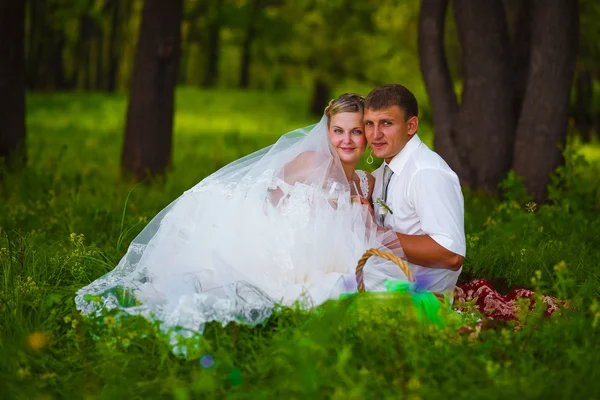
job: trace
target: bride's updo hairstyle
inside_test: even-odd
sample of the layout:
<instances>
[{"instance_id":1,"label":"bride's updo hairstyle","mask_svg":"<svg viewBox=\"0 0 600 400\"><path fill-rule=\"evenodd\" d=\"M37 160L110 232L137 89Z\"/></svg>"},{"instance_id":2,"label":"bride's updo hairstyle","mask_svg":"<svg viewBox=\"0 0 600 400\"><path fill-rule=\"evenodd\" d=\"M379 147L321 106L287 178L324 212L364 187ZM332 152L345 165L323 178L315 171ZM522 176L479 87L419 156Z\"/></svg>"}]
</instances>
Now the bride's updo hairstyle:
<instances>
[{"instance_id":1,"label":"bride's updo hairstyle","mask_svg":"<svg viewBox=\"0 0 600 400\"><path fill-rule=\"evenodd\" d=\"M328 105L325 109L324 113L327 118L328 127L331 120L335 115L346 112L359 112L362 114L364 110L364 97L354 93L344 93L337 98L330 101Z\"/></svg>"}]
</instances>

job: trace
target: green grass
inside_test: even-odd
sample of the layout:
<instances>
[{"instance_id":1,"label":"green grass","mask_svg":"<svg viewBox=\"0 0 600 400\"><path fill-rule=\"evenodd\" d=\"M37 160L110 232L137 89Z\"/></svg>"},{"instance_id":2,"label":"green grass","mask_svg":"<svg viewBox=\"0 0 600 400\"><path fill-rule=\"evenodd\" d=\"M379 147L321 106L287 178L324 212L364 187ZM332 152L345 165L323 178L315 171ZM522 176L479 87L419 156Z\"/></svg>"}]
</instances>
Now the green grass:
<instances>
[{"instance_id":1,"label":"green grass","mask_svg":"<svg viewBox=\"0 0 600 400\"><path fill-rule=\"evenodd\" d=\"M125 97L94 94L35 94L28 96L29 166L24 172L4 175L0 197L0 398L64 398L314 398L496 398L514 396L525 398L599 398L600 392L598 364L600 309L597 299L600 280L600 168L594 160L593 146L568 149L566 166L558 171L551 191L553 202L528 213L519 180L510 176L505 182L506 197L497 200L473 193L465 193L468 252L464 274L488 278L505 288L523 285L570 299L571 309L549 319L539 317L539 308L523 318L521 329L514 331L511 324L486 330L474 340L451 329L423 328L386 302L360 302L352 309L347 303L327 304L317 313L281 309L261 327L241 327L237 335L232 326L209 325L192 357L186 360L174 356L153 325L141 319L83 319L74 308L73 295L77 289L112 269L124 252L127 244L152 216L196 182L232 160L272 143L282 133L316 121L305 113L308 95L298 91L266 93L226 91L201 91L187 88L178 90L173 168L169 175L150 184L136 185L119 176L119 162L126 102ZM198 357L210 353L216 363L208 369L201 366ZM424 123L421 135L430 143L431 137ZM350 317L358 310L358 324Z\"/></svg>"}]
</instances>

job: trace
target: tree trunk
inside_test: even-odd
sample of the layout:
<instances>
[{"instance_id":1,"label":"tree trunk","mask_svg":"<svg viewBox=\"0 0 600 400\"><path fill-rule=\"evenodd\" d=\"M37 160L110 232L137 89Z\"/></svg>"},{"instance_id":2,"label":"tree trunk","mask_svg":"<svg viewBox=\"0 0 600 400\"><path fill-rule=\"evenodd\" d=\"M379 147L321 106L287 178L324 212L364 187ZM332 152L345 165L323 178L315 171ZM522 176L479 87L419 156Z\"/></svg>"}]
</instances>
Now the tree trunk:
<instances>
[{"instance_id":1,"label":"tree trunk","mask_svg":"<svg viewBox=\"0 0 600 400\"><path fill-rule=\"evenodd\" d=\"M58 29L50 22L56 15L60 5L55 2L50 2L46 0L29 1L29 29L27 37L26 72L26 81L29 88L36 90L63 89L69 87L66 79L63 55L63 50L66 43L66 36L62 29Z\"/></svg>"},{"instance_id":2,"label":"tree trunk","mask_svg":"<svg viewBox=\"0 0 600 400\"><path fill-rule=\"evenodd\" d=\"M95 58L94 59L94 71L93 90L101 90L105 88L104 81L104 53L103 49L104 45L104 35L101 29L95 32L95 37L93 41Z\"/></svg>"},{"instance_id":3,"label":"tree trunk","mask_svg":"<svg viewBox=\"0 0 600 400\"><path fill-rule=\"evenodd\" d=\"M37 89L39 85L39 73L41 65L41 54L43 45L42 41L44 36L43 27L44 21L45 5L43 1L29 1L28 8L29 30L27 38L26 55L26 77L27 87L30 89Z\"/></svg>"},{"instance_id":4,"label":"tree trunk","mask_svg":"<svg viewBox=\"0 0 600 400\"><path fill-rule=\"evenodd\" d=\"M218 71L220 51L220 32L222 20L221 12L223 3L221 0L211 1L211 14L209 18L207 33L207 51L206 68L203 83L203 87L213 87L217 85L218 79Z\"/></svg>"},{"instance_id":5,"label":"tree trunk","mask_svg":"<svg viewBox=\"0 0 600 400\"><path fill-rule=\"evenodd\" d=\"M323 116L325 107L326 107L330 99L330 95L331 89L329 85L325 80L320 77L317 77L314 83L314 87L311 104L311 112L315 117L319 117Z\"/></svg>"},{"instance_id":6,"label":"tree trunk","mask_svg":"<svg viewBox=\"0 0 600 400\"><path fill-rule=\"evenodd\" d=\"M514 88L514 106L516 121L519 118L527 86L531 53L531 31L532 11L533 0L520 0L520 5L516 23L515 34L513 38L513 66Z\"/></svg>"},{"instance_id":7,"label":"tree trunk","mask_svg":"<svg viewBox=\"0 0 600 400\"><path fill-rule=\"evenodd\" d=\"M444 158L459 177L462 185L481 189L496 194L498 184L506 175L511 165L515 122L510 70L511 66L510 44L502 0L488 0L484 1L454 0L454 12L462 49L463 92L460 107L457 101L444 50L444 23L448 0L422 0L419 21L419 50L422 72L431 103L435 128L434 146L437 152Z\"/></svg>"},{"instance_id":8,"label":"tree trunk","mask_svg":"<svg viewBox=\"0 0 600 400\"><path fill-rule=\"evenodd\" d=\"M24 1L0 0L0 55L0 104L0 159L5 159L10 167L18 168L24 164L26 159L25 150L25 138L26 134L25 117L25 7Z\"/></svg>"},{"instance_id":9,"label":"tree trunk","mask_svg":"<svg viewBox=\"0 0 600 400\"><path fill-rule=\"evenodd\" d=\"M453 4L459 37L462 49L463 71L463 85L462 102L453 124L452 134L459 145L461 159L466 166L467 171L463 182L470 186L480 188L490 193L497 193L499 183L505 178L512 164L512 153L515 128L514 101L512 88L510 44L502 0L488 0L484 2L468 0L455 0Z\"/></svg>"},{"instance_id":10,"label":"tree trunk","mask_svg":"<svg viewBox=\"0 0 600 400\"><path fill-rule=\"evenodd\" d=\"M260 5L260 0L253 0L251 6L251 10L242 48L241 66L239 83L240 87L245 89L249 87L250 83L250 71L252 51L252 47L257 31L257 19L261 4Z\"/></svg>"},{"instance_id":11,"label":"tree trunk","mask_svg":"<svg viewBox=\"0 0 600 400\"><path fill-rule=\"evenodd\" d=\"M119 70L119 59L120 51L119 40L121 39L122 13L121 11L123 6L121 2L116 0L112 0L110 4L111 12L111 25L108 42L108 67L106 83L106 90L110 92L115 92L117 88L117 81Z\"/></svg>"},{"instance_id":12,"label":"tree trunk","mask_svg":"<svg viewBox=\"0 0 600 400\"><path fill-rule=\"evenodd\" d=\"M79 76L79 87L85 90L92 90L92 77L93 79L91 64L92 66L92 54L91 47L94 27L93 26L93 22L87 14L80 17L79 26L80 24L78 43L77 42L78 53L76 65L78 66Z\"/></svg>"},{"instance_id":13,"label":"tree trunk","mask_svg":"<svg viewBox=\"0 0 600 400\"><path fill-rule=\"evenodd\" d=\"M467 174L459 156L459 148L452 135L452 124L454 116L458 109L458 104L445 53L444 42L444 27L448 0L422 0L418 26L418 45L420 60L420 65L432 110L434 126L435 126L434 145L435 149L457 174L463 179Z\"/></svg>"},{"instance_id":14,"label":"tree trunk","mask_svg":"<svg viewBox=\"0 0 600 400\"><path fill-rule=\"evenodd\" d=\"M201 15L208 14L208 7L211 5L204 1L196 2L195 7L184 15L184 22L188 23L187 35L182 40L182 53L180 65L180 71L178 80L180 84L195 84L202 85L205 78L204 76L198 77L189 71L190 67L189 66L190 60L193 60L190 55L194 46L198 45L203 48L201 31L203 30L200 26L198 19Z\"/></svg>"},{"instance_id":15,"label":"tree trunk","mask_svg":"<svg viewBox=\"0 0 600 400\"><path fill-rule=\"evenodd\" d=\"M568 112L570 89L573 76L576 56L579 26L578 5L574 0L557 0L549 2L544 0L534 0L530 69L527 88L517 129L517 138L515 144L514 170L524 178L527 191L533 195L536 201L542 202L547 199L547 185L550 179L550 175L563 160L559 146L565 144L568 119Z\"/></svg>"},{"instance_id":16,"label":"tree trunk","mask_svg":"<svg viewBox=\"0 0 600 400\"><path fill-rule=\"evenodd\" d=\"M130 173L137 179L146 179L154 175L164 173L170 164L171 158L173 119L174 113L174 97L181 50L181 24L183 9L183 0L145 0L132 78L122 158L122 168L126 173Z\"/></svg>"}]
</instances>

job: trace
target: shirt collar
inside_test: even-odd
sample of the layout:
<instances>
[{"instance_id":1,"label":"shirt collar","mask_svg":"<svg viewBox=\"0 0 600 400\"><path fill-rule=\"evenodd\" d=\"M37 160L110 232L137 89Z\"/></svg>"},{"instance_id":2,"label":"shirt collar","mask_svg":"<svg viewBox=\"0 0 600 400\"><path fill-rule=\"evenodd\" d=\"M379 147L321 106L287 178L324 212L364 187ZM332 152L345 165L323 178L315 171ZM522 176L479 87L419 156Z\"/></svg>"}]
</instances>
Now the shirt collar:
<instances>
[{"instance_id":1,"label":"shirt collar","mask_svg":"<svg viewBox=\"0 0 600 400\"><path fill-rule=\"evenodd\" d=\"M389 164L388 164L392 171L397 175L401 172L411 155L422 143L422 142L416 133L406 144L405 146L397 155L393 157ZM386 164L384 161L384 165Z\"/></svg>"}]
</instances>

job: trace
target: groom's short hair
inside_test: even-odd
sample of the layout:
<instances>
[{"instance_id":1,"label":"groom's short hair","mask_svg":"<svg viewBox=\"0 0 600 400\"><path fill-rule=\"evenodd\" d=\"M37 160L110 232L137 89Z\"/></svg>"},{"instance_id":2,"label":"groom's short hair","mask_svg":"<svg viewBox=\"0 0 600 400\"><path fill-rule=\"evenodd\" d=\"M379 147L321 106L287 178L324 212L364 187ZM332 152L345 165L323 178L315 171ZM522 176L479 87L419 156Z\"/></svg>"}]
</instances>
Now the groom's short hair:
<instances>
[{"instance_id":1,"label":"groom's short hair","mask_svg":"<svg viewBox=\"0 0 600 400\"><path fill-rule=\"evenodd\" d=\"M405 111L406 120L412 117L418 115L418 104L416 99L412 92L402 85L398 84L389 84L380 86L372 90L365 99L364 108L367 109L379 110L393 106L397 106Z\"/></svg>"}]
</instances>

